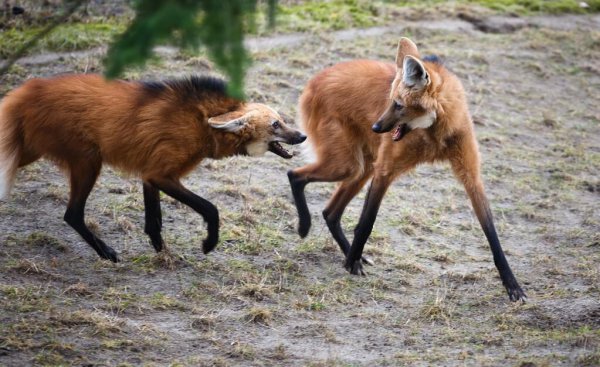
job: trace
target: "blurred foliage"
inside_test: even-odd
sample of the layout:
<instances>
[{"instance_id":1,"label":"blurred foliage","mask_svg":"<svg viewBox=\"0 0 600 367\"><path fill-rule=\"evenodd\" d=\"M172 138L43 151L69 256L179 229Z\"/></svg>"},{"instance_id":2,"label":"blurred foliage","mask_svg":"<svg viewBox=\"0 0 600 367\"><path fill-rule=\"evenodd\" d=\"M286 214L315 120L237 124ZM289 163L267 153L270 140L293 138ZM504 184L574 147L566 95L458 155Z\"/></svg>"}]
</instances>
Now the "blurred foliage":
<instances>
[{"instance_id":1,"label":"blurred foliage","mask_svg":"<svg viewBox=\"0 0 600 367\"><path fill-rule=\"evenodd\" d=\"M230 94L239 98L243 98L243 84L244 74L249 64L249 59L243 44L244 33L254 28L254 15L256 11L256 0L137 0L134 4L136 16L128 28L110 48L105 63L107 77L117 77L128 65L141 65L151 56L154 45L171 40L180 47L197 48L202 44L206 47L211 58L229 77ZM271 7L276 2L270 1Z\"/></svg>"}]
</instances>

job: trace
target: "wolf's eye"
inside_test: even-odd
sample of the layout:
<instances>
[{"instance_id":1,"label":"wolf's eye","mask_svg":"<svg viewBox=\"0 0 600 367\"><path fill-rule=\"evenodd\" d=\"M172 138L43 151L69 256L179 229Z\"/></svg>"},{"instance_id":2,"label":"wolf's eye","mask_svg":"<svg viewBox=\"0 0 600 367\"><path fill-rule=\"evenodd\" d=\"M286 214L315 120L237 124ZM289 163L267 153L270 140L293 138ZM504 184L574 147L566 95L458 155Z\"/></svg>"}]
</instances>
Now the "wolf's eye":
<instances>
[{"instance_id":1,"label":"wolf's eye","mask_svg":"<svg viewBox=\"0 0 600 367\"><path fill-rule=\"evenodd\" d=\"M394 101L394 109L396 110L400 110L404 108L404 106L397 101Z\"/></svg>"},{"instance_id":2,"label":"wolf's eye","mask_svg":"<svg viewBox=\"0 0 600 367\"><path fill-rule=\"evenodd\" d=\"M280 126L279 121L275 120L271 123L271 125L274 129L278 129Z\"/></svg>"}]
</instances>

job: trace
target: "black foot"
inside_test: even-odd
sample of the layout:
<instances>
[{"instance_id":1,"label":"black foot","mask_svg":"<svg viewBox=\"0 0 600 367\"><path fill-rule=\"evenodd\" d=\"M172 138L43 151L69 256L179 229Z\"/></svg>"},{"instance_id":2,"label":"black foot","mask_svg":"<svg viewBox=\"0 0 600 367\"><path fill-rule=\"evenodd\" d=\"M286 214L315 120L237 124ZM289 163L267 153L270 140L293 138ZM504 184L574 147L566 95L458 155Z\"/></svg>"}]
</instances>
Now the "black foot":
<instances>
[{"instance_id":1,"label":"black foot","mask_svg":"<svg viewBox=\"0 0 600 367\"><path fill-rule=\"evenodd\" d=\"M345 267L351 274L356 275L360 275L365 276L366 274L363 270L362 264L362 260L350 261L346 260Z\"/></svg>"},{"instance_id":2,"label":"black foot","mask_svg":"<svg viewBox=\"0 0 600 367\"><path fill-rule=\"evenodd\" d=\"M164 243L162 239L158 240L151 240L151 243L156 252L158 253L162 251L164 247Z\"/></svg>"},{"instance_id":3,"label":"black foot","mask_svg":"<svg viewBox=\"0 0 600 367\"><path fill-rule=\"evenodd\" d=\"M207 254L213 250L216 246L218 241L218 237L216 238L208 238L204 240L202 246L204 255L205 254Z\"/></svg>"},{"instance_id":4,"label":"black foot","mask_svg":"<svg viewBox=\"0 0 600 367\"><path fill-rule=\"evenodd\" d=\"M366 265L373 266L374 266L374 261L367 257L363 256L361 258L362 263Z\"/></svg>"},{"instance_id":5,"label":"black foot","mask_svg":"<svg viewBox=\"0 0 600 367\"><path fill-rule=\"evenodd\" d=\"M163 250L164 246L162 242L161 243L153 244L153 246L156 252L159 253Z\"/></svg>"},{"instance_id":6,"label":"black foot","mask_svg":"<svg viewBox=\"0 0 600 367\"><path fill-rule=\"evenodd\" d=\"M516 284L511 287L507 287L507 292L511 301L516 302L520 300L522 303L526 303L527 297L525 293L518 284L514 283Z\"/></svg>"},{"instance_id":7,"label":"black foot","mask_svg":"<svg viewBox=\"0 0 600 367\"><path fill-rule=\"evenodd\" d=\"M301 238L305 238L307 235L310 229L311 225L311 221L310 217L304 218L306 219L300 218L300 220L298 226L298 233Z\"/></svg>"},{"instance_id":8,"label":"black foot","mask_svg":"<svg viewBox=\"0 0 600 367\"><path fill-rule=\"evenodd\" d=\"M104 244L102 244L101 248L96 251L101 258L109 260L115 263L119 262L118 256L115 250L108 246Z\"/></svg>"}]
</instances>

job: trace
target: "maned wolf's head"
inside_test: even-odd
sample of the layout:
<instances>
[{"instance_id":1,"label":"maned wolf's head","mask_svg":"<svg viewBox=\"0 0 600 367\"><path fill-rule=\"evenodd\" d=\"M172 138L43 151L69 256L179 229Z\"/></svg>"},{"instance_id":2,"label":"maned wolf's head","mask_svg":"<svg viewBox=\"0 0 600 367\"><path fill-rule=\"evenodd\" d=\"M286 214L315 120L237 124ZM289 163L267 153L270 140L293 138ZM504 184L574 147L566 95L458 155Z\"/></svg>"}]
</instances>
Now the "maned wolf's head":
<instances>
[{"instance_id":1,"label":"maned wolf's head","mask_svg":"<svg viewBox=\"0 0 600 367\"><path fill-rule=\"evenodd\" d=\"M306 135L299 131L287 125L293 122L291 118L274 110L268 106L257 103L243 104L240 109L217 116L209 118L208 122L211 127L240 135L245 143L245 154L252 156L256 156L263 155L266 151L270 151L286 159L292 158L292 155L279 144L281 142L292 145L301 143L306 139Z\"/></svg>"},{"instance_id":2,"label":"maned wolf's head","mask_svg":"<svg viewBox=\"0 0 600 367\"><path fill-rule=\"evenodd\" d=\"M390 102L386 110L372 127L373 131L377 133L387 132L396 127L392 137L394 141L398 141L413 129L430 127L437 119L433 98L427 92L432 90L431 86L432 80L430 73L420 59L420 54L415 44L407 38L402 38L399 42L396 59L397 72L392 84L390 95Z\"/></svg>"}]
</instances>

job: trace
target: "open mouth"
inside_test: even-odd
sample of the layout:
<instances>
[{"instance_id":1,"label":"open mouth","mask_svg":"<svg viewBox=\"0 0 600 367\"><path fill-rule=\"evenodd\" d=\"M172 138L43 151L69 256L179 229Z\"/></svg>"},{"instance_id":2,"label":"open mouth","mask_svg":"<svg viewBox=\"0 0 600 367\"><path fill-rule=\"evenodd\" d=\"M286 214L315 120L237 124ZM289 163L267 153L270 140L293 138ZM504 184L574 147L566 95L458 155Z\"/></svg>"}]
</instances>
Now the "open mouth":
<instances>
[{"instance_id":1,"label":"open mouth","mask_svg":"<svg viewBox=\"0 0 600 367\"><path fill-rule=\"evenodd\" d=\"M293 155L291 154L278 143L280 142L273 141L268 144L268 149L271 153L272 152L285 159L289 159L293 157Z\"/></svg>"},{"instance_id":2,"label":"open mouth","mask_svg":"<svg viewBox=\"0 0 600 367\"><path fill-rule=\"evenodd\" d=\"M392 136L393 141L398 141L404 137L411 129L409 128L408 124L400 124L395 130Z\"/></svg>"}]
</instances>

